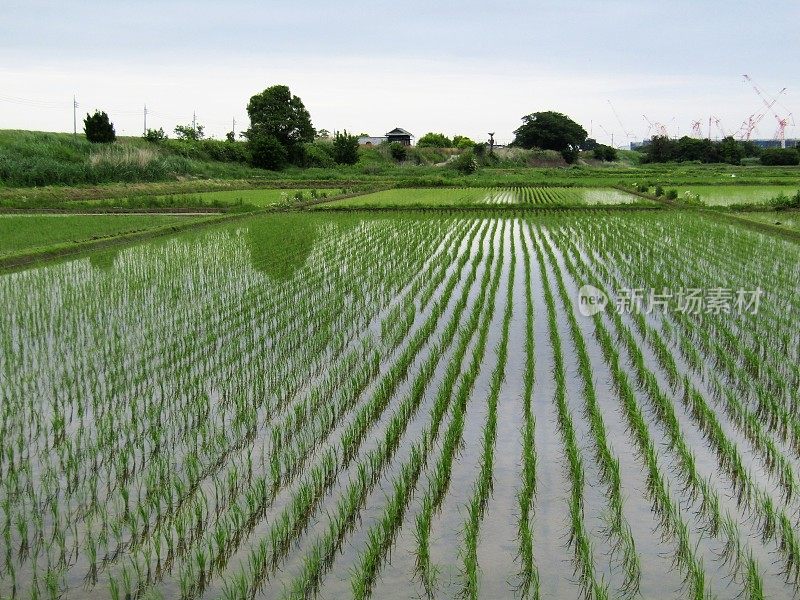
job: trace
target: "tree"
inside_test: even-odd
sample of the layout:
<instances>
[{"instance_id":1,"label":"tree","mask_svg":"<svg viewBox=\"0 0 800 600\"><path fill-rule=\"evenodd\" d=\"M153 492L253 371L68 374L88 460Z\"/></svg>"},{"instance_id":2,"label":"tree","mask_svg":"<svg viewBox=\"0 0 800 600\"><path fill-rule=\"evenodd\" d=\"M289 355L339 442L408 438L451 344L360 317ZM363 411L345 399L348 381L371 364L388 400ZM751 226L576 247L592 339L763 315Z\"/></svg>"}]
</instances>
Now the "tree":
<instances>
[{"instance_id":1,"label":"tree","mask_svg":"<svg viewBox=\"0 0 800 600\"><path fill-rule=\"evenodd\" d=\"M116 136L113 124L110 121L106 112L97 110L93 115L87 114L84 120L84 130L87 140L92 143L110 143L116 141Z\"/></svg>"},{"instance_id":2,"label":"tree","mask_svg":"<svg viewBox=\"0 0 800 600\"><path fill-rule=\"evenodd\" d=\"M452 140L453 146L460 149L466 149L471 148L475 146L475 142L467 136L455 135Z\"/></svg>"},{"instance_id":3,"label":"tree","mask_svg":"<svg viewBox=\"0 0 800 600\"><path fill-rule=\"evenodd\" d=\"M420 137L417 143L417 147L435 147L446 148L453 147L453 141L448 138L442 133L437 133L429 132Z\"/></svg>"},{"instance_id":4,"label":"tree","mask_svg":"<svg viewBox=\"0 0 800 600\"><path fill-rule=\"evenodd\" d=\"M178 139L192 141L198 141L204 138L204 126L200 124L189 124L187 125L177 125L174 130L174 132L178 138Z\"/></svg>"},{"instance_id":5,"label":"tree","mask_svg":"<svg viewBox=\"0 0 800 600\"><path fill-rule=\"evenodd\" d=\"M261 131L248 131L248 148L250 152L251 161L254 166L271 170L278 170L284 167L288 160L288 151L274 135Z\"/></svg>"},{"instance_id":6,"label":"tree","mask_svg":"<svg viewBox=\"0 0 800 600\"><path fill-rule=\"evenodd\" d=\"M602 146L593 138L587 138L581 146L581 149L585 151L591 151L595 150L598 146Z\"/></svg>"},{"instance_id":7,"label":"tree","mask_svg":"<svg viewBox=\"0 0 800 600\"><path fill-rule=\"evenodd\" d=\"M740 164L745 152L741 144L735 140L732 136L728 136L721 141L719 146L721 157L723 162L736 165Z\"/></svg>"},{"instance_id":8,"label":"tree","mask_svg":"<svg viewBox=\"0 0 800 600\"><path fill-rule=\"evenodd\" d=\"M162 127L157 130L153 129L147 129L146 133L143 136L144 139L148 141L153 143L157 143L166 140L167 136L164 131Z\"/></svg>"},{"instance_id":9,"label":"tree","mask_svg":"<svg viewBox=\"0 0 800 600\"><path fill-rule=\"evenodd\" d=\"M398 162L402 162L406 160L408 154L407 147L403 144L399 142L392 142L389 146L390 155Z\"/></svg>"},{"instance_id":10,"label":"tree","mask_svg":"<svg viewBox=\"0 0 800 600\"><path fill-rule=\"evenodd\" d=\"M226 133L226 141L231 142L235 142L235 133L233 130Z\"/></svg>"},{"instance_id":11,"label":"tree","mask_svg":"<svg viewBox=\"0 0 800 600\"><path fill-rule=\"evenodd\" d=\"M325 139L330 138L330 134L329 130L323 128L318 131L316 135L317 139Z\"/></svg>"},{"instance_id":12,"label":"tree","mask_svg":"<svg viewBox=\"0 0 800 600\"><path fill-rule=\"evenodd\" d=\"M533 113L522 118L523 124L514 132L515 136L513 145L528 149L535 148L554 150L561 152L579 149L587 139L587 132L583 127L562 113L548 111Z\"/></svg>"},{"instance_id":13,"label":"tree","mask_svg":"<svg viewBox=\"0 0 800 600\"><path fill-rule=\"evenodd\" d=\"M313 142L315 133L309 114L300 98L292 94L286 85L274 85L251 97L247 109L251 124L246 133L248 140L258 139L262 142L270 138L274 139L284 148L287 158L295 162L301 161L303 156L303 143Z\"/></svg>"},{"instance_id":14,"label":"tree","mask_svg":"<svg viewBox=\"0 0 800 600\"><path fill-rule=\"evenodd\" d=\"M678 145L676 141L670 139L666 136L653 136L650 142L647 146L647 153L644 162L655 163L670 162L678 159Z\"/></svg>"},{"instance_id":15,"label":"tree","mask_svg":"<svg viewBox=\"0 0 800 600\"><path fill-rule=\"evenodd\" d=\"M781 148L773 148L764 150L760 158L761 164L769 166L791 166L800 164L800 155L796 149L790 148L783 149Z\"/></svg>"},{"instance_id":16,"label":"tree","mask_svg":"<svg viewBox=\"0 0 800 600\"><path fill-rule=\"evenodd\" d=\"M460 173L464 175L472 174L478 170L479 166L474 153L470 148L460 154L453 162L454 168Z\"/></svg>"},{"instance_id":17,"label":"tree","mask_svg":"<svg viewBox=\"0 0 800 600\"><path fill-rule=\"evenodd\" d=\"M341 133L337 132L334 136L333 147L333 152L334 160L339 164L346 164L350 165L355 164L358 160L358 137L348 134L346 130Z\"/></svg>"},{"instance_id":18,"label":"tree","mask_svg":"<svg viewBox=\"0 0 800 600\"><path fill-rule=\"evenodd\" d=\"M594 147L593 152L594 158L598 160L605 161L614 162L617 158L617 152L616 148L602 144L598 144Z\"/></svg>"}]
</instances>

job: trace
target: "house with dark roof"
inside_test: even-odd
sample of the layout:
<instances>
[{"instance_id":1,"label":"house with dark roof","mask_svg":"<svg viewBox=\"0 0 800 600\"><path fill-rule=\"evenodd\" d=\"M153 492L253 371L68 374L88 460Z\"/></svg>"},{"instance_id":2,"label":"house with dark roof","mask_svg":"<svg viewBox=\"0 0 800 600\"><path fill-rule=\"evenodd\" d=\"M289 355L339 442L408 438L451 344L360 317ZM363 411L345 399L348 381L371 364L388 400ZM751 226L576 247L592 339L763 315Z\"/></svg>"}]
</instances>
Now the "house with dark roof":
<instances>
[{"instance_id":1,"label":"house with dark roof","mask_svg":"<svg viewBox=\"0 0 800 600\"><path fill-rule=\"evenodd\" d=\"M388 143L398 142L404 145L409 146L411 145L411 141L414 136L409 132L401 128L397 127L396 128L387 133L386 136Z\"/></svg>"}]
</instances>

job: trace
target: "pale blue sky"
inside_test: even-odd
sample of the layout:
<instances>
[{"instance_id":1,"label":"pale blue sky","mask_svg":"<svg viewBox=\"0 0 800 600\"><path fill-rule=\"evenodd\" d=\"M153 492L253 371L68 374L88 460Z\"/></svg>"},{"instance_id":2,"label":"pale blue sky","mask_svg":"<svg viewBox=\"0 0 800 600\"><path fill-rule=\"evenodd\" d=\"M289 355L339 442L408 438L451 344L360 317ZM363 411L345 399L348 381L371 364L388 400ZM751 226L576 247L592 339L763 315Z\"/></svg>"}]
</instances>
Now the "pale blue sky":
<instances>
[{"instance_id":1,"label":"pale blue sky","mask_svg":"<svg viewBox=\"0 0 800 600\"><path fill-rule=\"evenodd\" d=\"M67 130L72 128L71 97L76 93L82 111L106 108L122 134L140 134L143 103L152 111L148 125L170 129L197 111L198 120L218 136L229 130L232 117L245 127L247 98L272 83L285 83L306 102L316 127L380 134L399 125L419 135L431 129L483 138L486 131L497 131L499 140L509 140L522 115L539 110L561 110L579 121L599 139L623 144L626 130L641 139L648 127L644 117L666 124L672 134L690 132L692 120L701 120L705 131L710 114L718 115L729 132L762 106L754 92L741 79L748 72L769 94L788 87L781 105L800 114L797 25L800 21L800 2L781 0L772 3L705 1L539 1L341 2L161 1L3 1L0 30L0 128ZM759 128L760 137L773 137L776 119L768 113ZM621 126L607 100L618 109Z\"/></svg>"}]
</instances>

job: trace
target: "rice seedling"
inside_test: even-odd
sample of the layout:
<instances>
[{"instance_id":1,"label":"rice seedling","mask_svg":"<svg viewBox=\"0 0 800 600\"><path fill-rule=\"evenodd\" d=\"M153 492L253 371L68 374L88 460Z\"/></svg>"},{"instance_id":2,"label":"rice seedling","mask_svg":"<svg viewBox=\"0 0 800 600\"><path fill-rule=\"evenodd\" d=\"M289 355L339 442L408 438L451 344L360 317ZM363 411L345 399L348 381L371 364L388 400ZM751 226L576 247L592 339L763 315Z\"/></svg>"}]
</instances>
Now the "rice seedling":
<instances>
[{"instance_id":1,"label":"rice seedling","mask_svg":"<svg viewBox=\"0 0 800 600\"><path fill-rule=\"evenodd\" d=\"M797 472L800 461L800 419L796 280L796 249L697 215L671 211L537 213L533 245L514 257L520 229L482 209L481 214L275 215L292 240L265 248L257 238L258 219L119 251L110 264L95 256L0 276L0 525L0 597L70 597L81 594L147 598L178 592L183 597L272 595L285 585L286 596L393 595L380 575L400 576L393 548L411 551L410 569L423 594L481 596L482 581L497 574L481 570L487 504L500 487L512 497L516 540L506 559L517 572L508 594L550 598L552 581L574 582L585 597L659 595L646 587L674 570L683 586L672 596L706 597L730 582L732 593L751 598L790 596L800 585ZM605 290L634 286L762 285L769 297L757 314L602 314L584 322L574 313L572 291L581 281ZM550 550L534 534L540 485L564 468L563 512L571 565L540 578ZM519 391L518 481L506 481L495 468L505 381ZM607 405L592 380L595 361L604 361L639 474L622 473ZM539 436L548 441L550 423L536 423L532 405L549 397L548 381L533 381L539 352L553 355L553 440L563 460L543 463L536 451ZM574 190L521 188L493 192L495 200L547 206L566 203ZM674 551L674 562L638 560L637 543L651 534ZM658 529L644 531L627 513L634 493L651 506ZM511 314L522 314L524 347L510 347ZM447 543L459 550L455 564L440 559L436 550ZM454 521L439 512L457 500L465 509ZM326 576L352 563L352 578ZM525 355L519 370L510 368L515 351ZM541 300L542 329L532 314ZM625 489L640 474L643 489ZM600 494L603 507L586 503Z\"/></svg>"}]
</instances>

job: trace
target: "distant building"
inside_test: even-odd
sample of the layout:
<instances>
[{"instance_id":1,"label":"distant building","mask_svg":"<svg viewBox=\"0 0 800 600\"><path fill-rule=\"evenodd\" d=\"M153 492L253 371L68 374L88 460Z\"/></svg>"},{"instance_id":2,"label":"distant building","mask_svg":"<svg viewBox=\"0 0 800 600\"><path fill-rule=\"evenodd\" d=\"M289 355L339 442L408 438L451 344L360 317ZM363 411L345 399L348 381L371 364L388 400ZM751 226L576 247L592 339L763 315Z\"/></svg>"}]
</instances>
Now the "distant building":
<instances>
[{"instance_id":1,"label":"distant building","mask_svg":"<svg viewBox=\"0 0 800 600\"><path fill-rule=\"evenodd\" d=\"M409 132L399 127L392 130L386 134L387 139L388 143L397 142L410 147L413 135Z\"/></svg>"},{"instance_id":2,"label":"distant building","mask_svg":"<svg viewBox=\"0 0 800 600\"><path fill-rule=\"evenodd\" d=\"M359 145L366 146L376 146L386 142L390 143L394 142L398 142L409 147L412 143L413 135L409 132L401 128L396 128L382 136L361 136L358 140Z\"/></svg>"},{"instance_id":3,"label":"distant building","mask_svg":"<svg viewBox=\"0 0 800 600\"><path fill-rule=\"evenodd\" d=\"M387 141L387 137L371 136L361 136L358 140L359 145L366 146L376 146Z\"/></svg>"}]
</instances>

